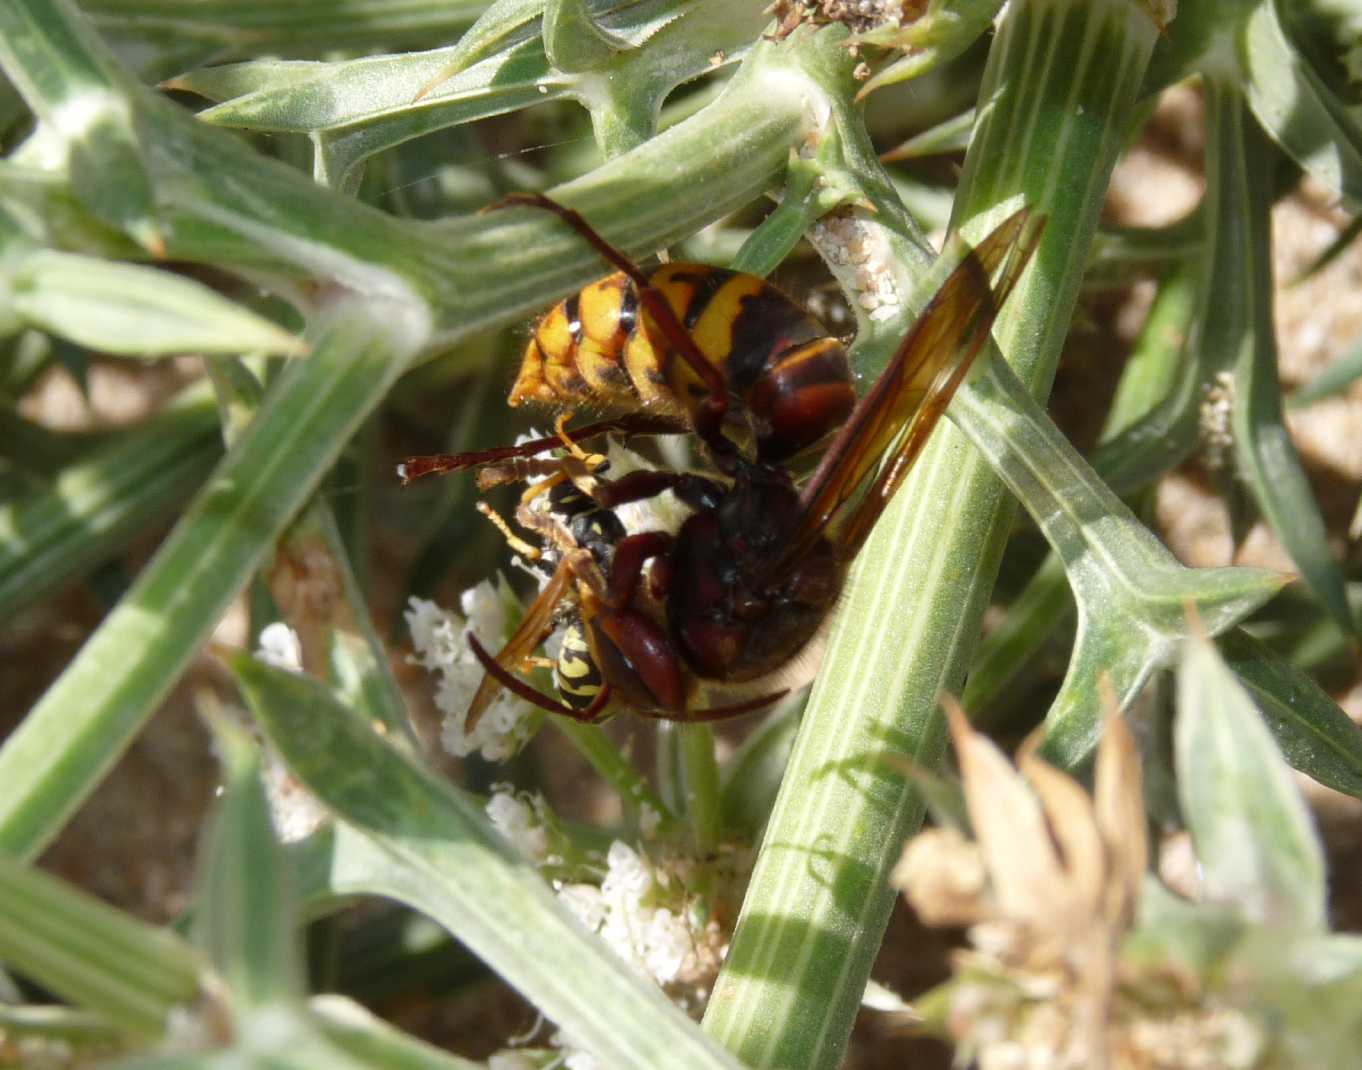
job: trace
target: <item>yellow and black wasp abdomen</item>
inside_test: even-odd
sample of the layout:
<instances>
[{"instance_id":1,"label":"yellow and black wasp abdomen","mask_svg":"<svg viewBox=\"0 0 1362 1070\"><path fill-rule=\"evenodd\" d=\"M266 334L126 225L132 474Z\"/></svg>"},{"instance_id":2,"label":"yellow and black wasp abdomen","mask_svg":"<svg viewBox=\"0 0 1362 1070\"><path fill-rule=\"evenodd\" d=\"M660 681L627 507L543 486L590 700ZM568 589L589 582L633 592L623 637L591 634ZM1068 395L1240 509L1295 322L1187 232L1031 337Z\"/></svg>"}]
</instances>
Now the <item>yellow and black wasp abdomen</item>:
<instances>
[{"instance_id":1,"label":"yellow and black wasp abdomen","mask_svg":"<svg viewBox=\"0 0 1362 1070\"><path fill-rule=\"evenodd\" d=\"M578 710L587 710L599 694L604 682L604 677L591 651L585 628L578 618L568 625L563 634L561 647L554 668L554 682L562 701L568 706Z\"/></svg>"},{"instance_id":2,"label":"yellow and black wasp abdomen","mask_svg":"<svg viewBox=\"0 0 1362 1070\"><path fill-rule=\"evenodd\" d=\"M761 277L701 264L669 263L651 273L649 284L663 295L705 359L721 371L731 394L739 398L753 421L761 458L774 461L789 457L824 437L847 417L855 402L845 350L807 311ZM585 287L550 310L535 327L509 400L512 406L525 402L649 411L686 417L705 396L705 385L685 359L674 351L640 306L636 290L627 277L618 272Z\"/></svg>"}]
</instances>

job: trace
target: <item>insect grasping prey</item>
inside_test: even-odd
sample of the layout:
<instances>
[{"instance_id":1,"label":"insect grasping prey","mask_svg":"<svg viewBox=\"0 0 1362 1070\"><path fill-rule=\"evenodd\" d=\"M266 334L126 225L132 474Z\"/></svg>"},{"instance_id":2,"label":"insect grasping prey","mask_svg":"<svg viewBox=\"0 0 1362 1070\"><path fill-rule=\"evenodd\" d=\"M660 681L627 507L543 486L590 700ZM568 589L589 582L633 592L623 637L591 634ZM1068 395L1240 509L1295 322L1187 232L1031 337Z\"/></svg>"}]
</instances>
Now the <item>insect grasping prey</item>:
<instances>
[{"instance_id":1,"label":"insect grasping prey","mask_svg":"<svg viewBox=\"0 0 1362 1070\"><path fill-rule=\"evenodd\" d=\"M511 400L596 401L623 411L619 416L555 436L478 453L409 459L400 470L406 482L422 474L496 465L504 475L518 463L552 471L590 503L575 515L594 517L594 544L564 513L550 542L558 557L556 570L505 647L494 658L468 635L487 676L468 713L468 730L502 686L546 710L595 721L612 699L644 716L679 721L715 720L762 708L785 694L802 653L826 623L851 563L948 405L1037 246L1045 220L1024 208L1011 215L963 257L921 313L868 393L853 403L844 350L802 310L760 278L693 264L668 264L648 275L598 235L578 213L541 195L517 195L507 200L557 214L618 270L553 308L535 328ZM611 478L575 444L605 432L656 433L693 430L708 457L712 474L645 469ZM554 701L519 678L528 657L566 616L572 687L565 689L562 657L557 672L565 702ZM676 531L648 530L627 534L603 517L667 490L693 510ZM813 473L799 485L787 462L835 430ZM562 461L538 456L566 443L572 449ZM533 523L524 505L541 491L529 488L517 517ZM730 700L714 706L696 700L702 691Z\"/></svg>"}]
</instances>

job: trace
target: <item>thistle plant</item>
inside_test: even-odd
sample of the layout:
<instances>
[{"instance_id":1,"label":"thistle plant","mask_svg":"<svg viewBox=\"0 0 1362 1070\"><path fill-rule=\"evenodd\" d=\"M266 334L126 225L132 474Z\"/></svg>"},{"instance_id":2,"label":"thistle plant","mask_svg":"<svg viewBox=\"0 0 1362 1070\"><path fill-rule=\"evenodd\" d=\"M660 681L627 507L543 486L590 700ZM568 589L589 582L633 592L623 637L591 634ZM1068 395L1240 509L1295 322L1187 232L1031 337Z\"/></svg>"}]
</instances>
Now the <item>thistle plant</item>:
<instances>
[{"instance_id":1,"label":"thistle plant","mask_svg":"<svg viewBox=\"0 0 1362 1070\"><path fill-rule=\"evenodd\" d=\"M1147 871L1149 844L1137 745L1121 717L1111 718L1098 749L1093 794L1037 758L1033 749L1014 771L1003 754L952 708L951 729L960 765L964 807L939 809L940 826L910 841L893 877L930 925L969 925L971 948L956 959L953 978L915 1005L923 1019L952 1037L984 1067L1022 1064L1061 1067L1346 1067L1355 1061L1358 1022L1352 999L1362 975L1362 947L1354 935L1327 932L1322 847L1288 768L1248 695L1211 644L1199 637L1189 640L1178 660L1175 753L1180 802L1198 860L1195 900L1176 894ZM1243 838L1247 828L1271 829L1271 835Z\"/></svg>"},{"instance_id":2,"label":"thistle plant","mask_svg":"<svg viewBox=\"0 0 1362 1070\"><path fill-rule=\"evenodd\" d=\"M124 1056L125 1065L470 1066L376 1018L341 986L306 971L303 924L377 898L432 920L469 971L497 974L553 1026L492 1066L831 1067L841 1062L895 896L889 872L941 784L947 693L1016 733L1038 712L1007 698L1043 650L1062 649L1067 668L1043 715L1036 760L1081 777L1097 753L1109 705L1178 741L1169 779L1208 872L1200 903L1164 902L1134 929L1155 950L1194 951L1218 908L1236 939L1197 965L1207 994L1227 957L1261 955L1264 924L1287 926L1292 967L1249 969L1229 1004L1249 1022L1281 996L1289 1021L1242 1065L1304 1065L1319 1052L1298 1038L1342 1035L1348 1008L1300 999L1310 959L1338 994L1356 985L1353 945L1325 934L1322 862L1275 752L1317 782L1362 799L1362 735L1310 672L1327 651L1356 654L1356 587L1288 435L1276 367L1268 211L1301 171L1348 204L1362 199L1355 14L1345 3L1218 0L1194 6L1130 0L935 1L911 19L904 5L703 0L334 0L324 3L13 0L0 7L0 322L4 332L0 602L8 622L43 614L56 592L87 582L109 591L107 568L174 519L153 557L117 590L106 616L0 747L0 1055L62 1061ZM455 452L513 440L500 392L526 321L603 272L595 251L547 212L481 209L522 188L548 192L631 257L671 249L765 276L810 245L824 260L856 331L849 355L860 387L873 383L963 250L1023 205L1048 221L1033 261L928 446L856 560L812 688L761 717L731 755L705 724L649 726L655 769L617 735L501 699L473 739L457 716L478 675L466 630L494 649L535 594L462 482L400 493L394 428ZM148 926L34 864L202 657L231 668L234 693L196 698L222 761L223 795L203 833L196 896L178 925ZM1156 270L1158 294L1097 446L1086 459L1044 409L1085 282L1125 283ZM1210 414L1236 514L1263 516L1301 577L1296 600L1274 599L1290 576L1261 568L1183 565L1140 518L1158 479L1202 451ZM1186 220L1144 232L1098 225L1112 172L1163 91L1191 79L1206 103L1205 196ZM50 376L196 354L203 369L141 423L97 435L59 434L30 416ZM568 821L515 757L572 752L590 764L621 817L599 826ZM439 772L410 716L412 678L447 710L443 741L467 761L462 784ZM1142 858L1105 880L1102 938L1125 930ZM880 160L963 150L957 182ZM372 547L397 531L420 545L399 568ZM1118 1000L1085 1004L1082 1038L1099 1038ZM685 441L657 446L657 464L705 465ZM1293 401L1347 388L1351 358ZM232 606L249 618L244 643L213 636ZM1158 697L1182 656L1177 720ZM391 983L412 966L405 946L387 958ZM275 806L282 794L308 799L306 819ZM958 232L939 260L924 234Z\"/></svg>"}]
</instances>

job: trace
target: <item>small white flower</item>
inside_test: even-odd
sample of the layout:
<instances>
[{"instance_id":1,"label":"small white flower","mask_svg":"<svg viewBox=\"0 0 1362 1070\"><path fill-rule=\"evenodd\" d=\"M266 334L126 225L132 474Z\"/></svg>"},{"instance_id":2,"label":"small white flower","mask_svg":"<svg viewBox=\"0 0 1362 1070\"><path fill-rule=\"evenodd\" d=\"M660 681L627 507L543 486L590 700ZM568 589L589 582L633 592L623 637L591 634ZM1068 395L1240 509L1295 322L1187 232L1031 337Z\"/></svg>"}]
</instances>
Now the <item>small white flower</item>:
<instances>
[{"instance_id":1,"label":"small white flower","mask_svg":"<svg viewBox=\"0 0 1362 1070\"><path fill-rule=\"evenodd\" d=\"M264 751L263 784L273 823L280 841L286 844L301 841L317 830L329 817L328 811L305 786L294 777L271 747L267 745Z\"/></svg>"},{"instance_id":2,"label":"small white flower","mask_svg":"<svg viewBox=\"0 0 1362 1070\"><path fill-rule=\"evenodd\" d=\"M485 760L496 762L505 761L516 754L527 740L530 726L527 717L530 707L505 691L492 700L471 734L466 729L466 713L477 686L476 678L471 686L461 687L456 691L437 688L437 704L445 715L441 732L441 743L447 751L457 757L464 757L478 751ZM451 699L445 703L440 702L442 693Z\"/></svg>"},{"instance_id":3,"label":"small white flower","mask_svg":"<svg viewBox=\"0 0 1362 1070\"><path fill-rule=\"evenodd\" d=\"M639 808L638 823L641 835L646 839L653 839L662 821L662 815L659 810L647 803L642 803Z\"/></svg>"},{"instance_id":4,"label":"small white flower","mask_svg":"<svg viewBox=\"0 0 1362 1070\"><path fill-rule=\"evenodd\" d=\"M694 940L690 930L684 920L665 908L658 908L653 914L641 935L641 955L647 972L661 984L666 984L676 979L694 950Z\"/></svg>"},{"instance_id":5,"label":"small white flower","mask_svg":"<svg viewBox=\"0 0 1362 1070\"><path fill-rule=\"evenodd\" d=\"M285 623L277 621L265 626L259 637L259 646L254 656L259 660L274 667L288 671L302 672L302 657L301 644L297 633Z\"/></svg>"},{"instance_id":6,"label":"small white flower","mask_svg":"<svg viewBox=\"0 0 1362 1070\"><path fill-rule=\"evenodd\" d=\"M602 893L607 899L615 902L636 904L653 887L653 877L651 871L642 858L633 848L621 841L612 842L607 854L607 873L601 887Z\"/></svg>"},{"instance_id":7,"label":"small white flower","mask_svg":"<svg viewBox=\"0 0 1362 1070\"><path fill-rule=\"evenodd\" d=\"M543 862L547 853L547 829L531 804L500 786L494 791L486 806L486 812L493 825L512 846L529 860L538 863Z\"/></svg>"},{"instance_id":8,"label":"small white flower","mask_svg":"<svg viewBox=\"0 0 1362 1070\"><path fill-rule=\"evenodd\" d=\"M464 641L462 633L456 630L453 617L431 601L412 597L404 615L412 638L416 656L413 660L424 667L433 671L458 658L462 652Z\"/></svg>"},{"instance_id":9,"label":"small white flower","mask_svg":"<svg viewBox=\"0 0 1362 1070\"><path fill-rule=\"evenodd\" d=\"M460 609L473 631L483 643L498 643L508 633L505 597L490 581L485 581L463 592L460 597Z\"/></svg>"},{"instance_id":10,"label":"small white flower","mask_svg":"<svg viewBox=\"0 0 1362 1070\"><path fill-rule=\"evenodd\" d=\"M440 676L435 695L435 703L444 715L440 740L447 751L461 758L478 750L489 761L502 761L516 753L529 736L529 704L502 690L492 702L471 734L464 725L468 708L485 672L464 638L470 627L486 649L497 650L506 638L507 608L515 596L499 576L496 584L486 580L461 596L461 605L469 619L443 609L426 600L412 597L405 615L416 652L413 661Z\"/></svg>"},{"instance_id":11,"label":"small white flower","mask_svg":"<svg viewBox=\"0 0 1362 1070\"><path fill-rule=\"evenodd\" d=\"M596 933L604 923L608 908L600 889L594 885L580 883L562 885L555 890L559 899L583 924L589 930Z\"/></svg>"}]
</instances>

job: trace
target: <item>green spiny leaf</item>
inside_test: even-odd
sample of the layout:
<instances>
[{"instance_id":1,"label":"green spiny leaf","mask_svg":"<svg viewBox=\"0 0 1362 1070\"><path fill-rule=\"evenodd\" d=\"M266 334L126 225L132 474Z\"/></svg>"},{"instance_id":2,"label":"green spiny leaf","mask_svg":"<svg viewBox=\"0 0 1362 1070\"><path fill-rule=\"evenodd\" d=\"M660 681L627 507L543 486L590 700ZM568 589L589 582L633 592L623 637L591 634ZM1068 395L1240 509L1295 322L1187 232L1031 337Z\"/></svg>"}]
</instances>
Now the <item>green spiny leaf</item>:
<instances>
[{"instance_id":1,"label":"green spiny leaf","mask_svg":"<svg viewBox=\"0 0 1362 1070\"><path fill-rule=\"evenodd\" d=\"M1208 641L1194 637L1184 648L1179 668L1175 751L1180 799L1201 867L1205 899L1235 907L1246 920L1323 931L1326 923L1326 885L1322 846L1288 767L1251 700Z\"/></svg>"}]
</instances>

